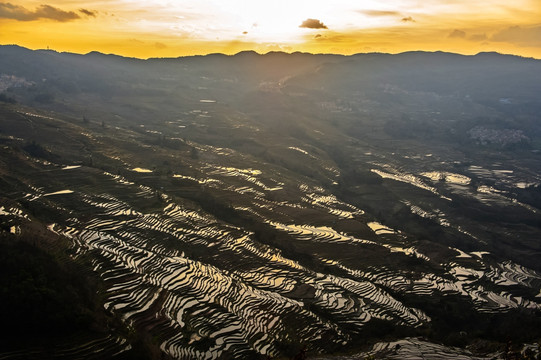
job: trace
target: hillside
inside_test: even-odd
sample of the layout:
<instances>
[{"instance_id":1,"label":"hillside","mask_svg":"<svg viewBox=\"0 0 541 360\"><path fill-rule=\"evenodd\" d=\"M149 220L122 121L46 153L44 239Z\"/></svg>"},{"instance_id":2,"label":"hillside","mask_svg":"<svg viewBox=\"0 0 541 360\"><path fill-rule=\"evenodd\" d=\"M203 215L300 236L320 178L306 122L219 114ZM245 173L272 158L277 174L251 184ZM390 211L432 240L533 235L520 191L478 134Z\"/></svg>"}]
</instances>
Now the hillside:
<instances>
[{"instance_id":1,"label":"hillside","mask_svg":"<svg viewBox=\"0 0 541 360\"><path fill-rule=\"evenodd\" d=\"M180 359L292 357L306 344L309 356L389 356L371 349L372 344L399 341L402 358L413 358L412 348L468 358L502 356L508 339L517 347L541 339L541 152L541 61L489 53L468 56L443 53L363 54L348 56L246 52L231 56L217 54L201 57L139 60L95 53L80 55L2 46L0 50L0 206L1 246L16 257L33 257L52 273L46 280L29 271L31 281L21 297L34 287L50 287L51 310L74 298L62 321L57 319L58 336L67 339L63 348L52 350L38 343L40 328L13 351L11 358L47 353L64 359L80 349L83 358L97 349L84 347L93 338L104 357L176 358ZM3 272L4 291L15 294L19 277ZM28 313L13 295L8 302L16 314ZM58 282L85 283L64 293ZM64 336L75 322L81 334L70 338ZM12 266L4 257L1 266Z\"/></svg>"}]
</instances>

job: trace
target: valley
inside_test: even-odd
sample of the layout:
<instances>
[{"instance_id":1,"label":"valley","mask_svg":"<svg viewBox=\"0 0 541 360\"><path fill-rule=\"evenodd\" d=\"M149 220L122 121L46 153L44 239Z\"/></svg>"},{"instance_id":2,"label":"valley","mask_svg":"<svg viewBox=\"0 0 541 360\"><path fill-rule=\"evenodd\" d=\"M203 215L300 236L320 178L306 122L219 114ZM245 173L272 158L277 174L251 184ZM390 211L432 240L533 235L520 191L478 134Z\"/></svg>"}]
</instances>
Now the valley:
<instances>
[{"instance_id":1,"label":"valley","mask_svg":"<svg viewBox=\"0 0 541 360\"><path fill-rule=\"evenodd\" d=\"M459 358L489 358L502 355L508 340L519 346L540 341L541 307L541 144L539 60L486 53L470 57L439 53L371 54L347 56L271 53L142 60L92 53L83 56L2 46L0 50L1 73L12 80L4 94L13 101L0 103L0 225L4 244L26 242L67 262L78 264L84 277L95 278L99 298L94 300L109 319L91 334L85 333L55 353L56 358L68 358L76 348L85 359L98 350L102 357L130 358L141 345L147 358L182 359L291 358L305 345L313 358L416 358L415 347ZM0 358L23 358L41 350L22 345L0 354ZM400 356L384 352L401 342ZM89 338L98 345L84 347Z\"/></svg>"}]
</instances>

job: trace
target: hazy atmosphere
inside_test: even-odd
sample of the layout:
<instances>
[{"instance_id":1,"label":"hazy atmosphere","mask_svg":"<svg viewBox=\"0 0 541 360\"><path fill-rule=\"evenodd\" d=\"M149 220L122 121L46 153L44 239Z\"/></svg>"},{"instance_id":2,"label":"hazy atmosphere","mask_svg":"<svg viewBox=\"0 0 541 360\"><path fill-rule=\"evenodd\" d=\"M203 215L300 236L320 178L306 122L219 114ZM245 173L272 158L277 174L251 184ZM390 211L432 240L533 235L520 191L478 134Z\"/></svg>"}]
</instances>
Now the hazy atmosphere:
<instances>
[{"instance_id":1,"label":"hazy atmosphere","mask_svg":"<svg viewBox=\"0 0 541 360\"><path fill-rule=\"evenodd\" d=\"M0 337L0 359L173 360L249 359L260 360L384 360L448 359L471 360L541 360L541 4L540 0L492 1L435 0L351 1L64 1L48 2L30 1L0 2L0 317L4 334Z\"/></svg>"},{"instance_id":2,"label":"hazy atmosphere","mask_svg":"<svg viewBox=\"0 0 541 360\"><path fill-rule=\"evenodd\" d=\"M47 2L24 0L12 3L0 1L0 44L16 44L34 49L49 49L80 53L96 51L140 58L167 57L215 53L231 54L245 50L254 50L260 53L271 51L350 54L372 52L395 53L416 50L453 52L467 54L489 51L541 58L541 3L537 0L518 0L510 2L505 0L438 0L428 1L406 0L367 1L277 0L246 1L240 0L223 1L205 0L163 1L101 0L80 2L68 0Z\"/></svg>"}]
</instances>

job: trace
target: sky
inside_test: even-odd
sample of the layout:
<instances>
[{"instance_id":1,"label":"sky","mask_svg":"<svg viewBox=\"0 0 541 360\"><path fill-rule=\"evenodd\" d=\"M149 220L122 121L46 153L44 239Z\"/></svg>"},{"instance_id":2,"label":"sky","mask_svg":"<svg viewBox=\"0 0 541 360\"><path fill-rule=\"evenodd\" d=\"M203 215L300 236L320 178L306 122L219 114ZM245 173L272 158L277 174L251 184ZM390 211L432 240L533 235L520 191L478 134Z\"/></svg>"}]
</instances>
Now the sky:
<instances>
[{"instance_id":1,"label":"sky","mask_svg":"<svg viewBox=\"0 0 541 360\"><path fill-rule=\"evenodd\" d=\"M441 51L469 54L492 51L541 59L541 0L301 0L92 0L86 1L64 0L13 0L6 2L0 1L0 44L15 44L29 48L84 53L95 51L139 58L170 57L216 53L234 54L241 51L252 50L262 53L272 51L350 54L372 52L398 53L406 51Z\"/></svg>"}]
</instances>

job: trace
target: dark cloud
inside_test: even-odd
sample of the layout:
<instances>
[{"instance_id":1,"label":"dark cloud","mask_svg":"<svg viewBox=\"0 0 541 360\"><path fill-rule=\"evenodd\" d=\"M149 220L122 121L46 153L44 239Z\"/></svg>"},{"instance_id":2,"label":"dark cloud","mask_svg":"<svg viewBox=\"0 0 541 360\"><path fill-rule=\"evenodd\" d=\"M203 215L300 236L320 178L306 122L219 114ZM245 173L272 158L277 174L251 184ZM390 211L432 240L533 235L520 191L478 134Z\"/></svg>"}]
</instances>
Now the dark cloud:
<instances>
[{"instance_id":1,"label":"dark cloud","mask_svg":"<svg viewBox=\"0 0 541 360\"><path fill-rule=\"evenodd\" d=\"M401 13L397 11L379 10L359 10L358 12L365 15L375 17L401 17L402 15ZM406 22L415 22L415 20L410 16L407 17L403 17L402 16L401 21Z\"/></svg>"},{"instance_id":2,"label":"dark cloud","mask_svg":"<svg viewBox=\"0 0 541 360\"><path fill-rule=\"evenodd\" d=\"M315 39L320 38L323 36L320 34L316 34L314 37Z\"/></svg>"},{"instance_id":3,"label":"dark cloud","mask_svg":"<svg viewBox=\"0 0 541 360\"><path fill-rule=\"evenodd\" d=\"M465 32L461 30L455 29L447 36L450 38L464 38L466 37L466 33Z\"/></svg>"},{"instance_id":4,"label":"dark cloud","mask_svg":"<svg viewBox=\"0 0 541 360\"><path fill-rule=\"evenodd\" d=\"M310 19L310 18L306 20L302 22L302 23L299 27L303 28L316 29L327 29L329 28L325 25L319 20L315 19Z\"/></svg>"},{"instance_id":5,"label":"dark cloud","mask_svg":"<svg viewBox=\"0 0 541 360\"><path fill-rule=\"evenodd\" d=\"M245 35L249 33L247 31L243 31L242 34Z\"/></svg>"},{"instance_id":6,"label":"dark cloud","mask_svg":"<svg viewBox=\"0 0 541 360\"><path fill-rule=\"evenodd\" d=\"M377 17L384 16L399 16L401 15L399 12L395 11L374 10L373 10L361 10L357 12L364 14L365 15Z\"/></svg>"},{"instance_id":7,"label":"dark cloud","mask_svg":"<svg viewBox=\"0 0 541 360\"><path fill-rule=\"evenodd\" d=\"M80 19L80 16L76 13L72 11L66 11L47 5L40 5L35 11L31 11L21 6L8 3L0 3L0 18L22 21L31 21L39 19L48 19L63 22Z\"/></svg>"},{"instance_id":8,"label":"dark cloud","mask_svg":"<svg viewBox=\"0 0 541 360\"><path fill-rule=\"evenodd\" d=\"M96 17L97 13L98 12L82 8L78 11L85 15L91 17Z\"/></svg>"},{"instance_id":9,"label":"dark cloud","mask_svg":"<svg viewBox=\"0 0 541 360\"><path fill-rule=\"evenodd\" d=\"M486 34L482 33L484 34L474 34L469 37L469 40L473 41L480 42L487 40L487 38Z\"/></svg>"},{"instance_id":10,"label":"dark cloud","mask_svg":"<svg viewBox=\"0 0 541 360\"><path fill-rule=\"evenodd\" d=\"M500 31L494 34L490 39L492 41L514 43L523 46L541 46L541 26L533 27L527 27L513 26Z\"/></svg>"},{"instance_id":11,"label":"dark cloud","mask_svg":"<svg viewBox=\"0 0 541 360\"><path fill-rule=\"evenodd\" d=\"M19 20L24 21L22 20L27 20L31 17L31 13L22 6L14 5L10 3L0 3L0 18L12 19Z\"/></svg>"},{"instance_id":12,"label":"dark cloud","mask_svg":"<svg viewBox=\"0 0 541 360\"><path fill-rule=\"evenodd\" d=\"M37 18L42 18L54 20L62 22L78 19L81 17L72 11L67 12L49 5L40 5L34 13L39 17Z\"/></svg>"}]
</instances>

